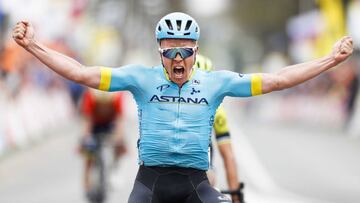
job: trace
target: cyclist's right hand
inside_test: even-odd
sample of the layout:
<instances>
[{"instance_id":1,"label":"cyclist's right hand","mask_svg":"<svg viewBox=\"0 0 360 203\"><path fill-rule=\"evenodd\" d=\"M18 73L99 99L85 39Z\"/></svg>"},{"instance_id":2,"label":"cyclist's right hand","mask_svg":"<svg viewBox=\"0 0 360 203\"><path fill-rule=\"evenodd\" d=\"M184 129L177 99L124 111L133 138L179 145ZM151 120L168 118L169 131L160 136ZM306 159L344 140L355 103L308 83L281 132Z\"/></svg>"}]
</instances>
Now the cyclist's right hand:
<instances>
[{"instance_id":1,"label":"cyclist's right hand","mask_svg":"<svg viewBox=\"0 0 360 203\"><path fill-rule=\"evenodd\" d=\"M27 48L34 40L34 29L32 25L27 21L20 21L14 27L12 36L16 43L21 46L25 48Z\"/></svg>"},{"instance_id":2,"label":"cyclist's right hand","mask_svg":"<svg viewBox=\"0 0 360 203\"><path fill-rule=\"evenodd\" d=\"M244 186L244 183L240 182L238 188L234 190L228 190L222 191L222 193L231 195L232 201L234 203L245 203L244 198L243 190Z\"/></svg>"},{"instance_id":3,"label":"cyclist's right hand","mask_svg":"<svg viewBox=\"0 0 360 203\"><path fill-rule=\"evenodd\" d=\"M240 181L239 186L235 193L233 194L232 195L233 203L245 203L244 198L243 190L244 186L244 184L245 183L241 182Z\"/></svg>"},{"instance_id":4,"label":"cyclist's right hand","mask_svg":"<svg viewBox=\"0 0 360 203\"><path fill-rule=\"evenodd\" d=\"M91 153L95 152L98 146L98 144L94 137L92 136L85 136L81 139L80 144L80 152L86 152Z\"/></svg>"}]
</instances>

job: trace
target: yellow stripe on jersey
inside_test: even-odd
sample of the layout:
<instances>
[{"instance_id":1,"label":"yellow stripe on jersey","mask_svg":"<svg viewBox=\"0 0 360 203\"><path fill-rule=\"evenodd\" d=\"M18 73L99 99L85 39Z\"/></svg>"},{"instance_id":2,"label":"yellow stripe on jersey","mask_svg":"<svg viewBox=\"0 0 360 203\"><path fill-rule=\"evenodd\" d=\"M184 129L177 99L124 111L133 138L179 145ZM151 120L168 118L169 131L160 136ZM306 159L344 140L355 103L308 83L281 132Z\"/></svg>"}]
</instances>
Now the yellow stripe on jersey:
<instances>
[{"instance_id":1,"label":"yellow stripe on jersey","mask_svg":"<svg viewBox=\"0 0 360 203\"><path fill-rule=\"evenodd\" d=\"M252 74L251 79L251 90L252 96L258 95L262 94L262 75L260 74Z\"/></svg>"},{"instance_id":2,"label":"yellow stripe on jersey","mask_svg":"<svg viewBox=\"0 0 360 203\"><path fill-rule=\"evenodd\" d=\"M109 91L111 82L111 68L102 67L101 70L101 77L99 87L98 89L105 91Z\"/></svg>"}]
</instances>

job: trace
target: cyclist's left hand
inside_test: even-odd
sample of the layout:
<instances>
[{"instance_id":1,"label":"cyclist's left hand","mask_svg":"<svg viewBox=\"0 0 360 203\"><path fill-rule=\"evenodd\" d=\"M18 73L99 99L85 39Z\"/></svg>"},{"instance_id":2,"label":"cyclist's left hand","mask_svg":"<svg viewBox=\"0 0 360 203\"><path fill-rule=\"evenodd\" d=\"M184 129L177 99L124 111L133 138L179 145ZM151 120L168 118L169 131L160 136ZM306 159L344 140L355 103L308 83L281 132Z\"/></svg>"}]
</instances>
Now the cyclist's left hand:
<instances>
[{"instance_id":1,"label":"cyclist's left hand","mask_svg":"<svg viewBox=\"0 0 360 203\"><path fill-rule=\"evenodd\" d=\"M238 194L233 194L232 196L231 194L232 202L235 203L244 203L243 196L239 196Z\"/></svg>"},{"instance_id":2,"label":"cyclist's left hand","mask_svg":"<svg viewBox=\"0 0 360 203\"><path fill-rule=\"evenodd\" d=\"M353 50L353 41L351 37L347 36L345 36L335 43L334 48L333 46L332 56L333 56L336 63L340 63L345 60L352 54Z\"/></svg>"},{"instance_id":3,"label":"cyclist's left hand","mask_svg":"<svg viewBox=\"0 0 360 203\"><path fill-rule=\"evenodd\" d=\"M114 148L115 156L116 158L120 158L122 155L126 154L127 150L127 148L125 142L121 139L116 139L115 142Z\"/></svg>"},{"instance_id":4,"label":"cyclist's left hand","mask_svg":"<svg viewBox=\"0 0 360 203\"><path fill-rule=\"evenodd\" d=\"M235 203L244 203L240 201L236 195L232 195L232 202Z\"/></svg>"}]
</instances>

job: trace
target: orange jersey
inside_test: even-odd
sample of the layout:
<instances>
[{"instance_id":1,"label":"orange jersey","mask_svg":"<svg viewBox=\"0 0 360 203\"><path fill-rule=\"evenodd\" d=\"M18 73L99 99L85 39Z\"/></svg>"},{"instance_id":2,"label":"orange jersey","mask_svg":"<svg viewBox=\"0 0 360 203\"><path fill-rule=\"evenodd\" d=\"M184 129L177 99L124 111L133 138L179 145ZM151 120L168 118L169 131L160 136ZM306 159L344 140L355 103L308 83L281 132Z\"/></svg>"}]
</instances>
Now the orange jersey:
<instances>
[{"instance_id":1,"label":"orange jersey","mask_svg":"<svg viewBox=\"0 0 360 203\"><path fill-rule=\"evenodd\" d=\"M95 125L106 125L113 122L117 117L123 113L122 102L123 104L122 93L119 92L107 93L105 92L100 94L109 94L107 95L100 95L95 93L91 90L86 90L83 95L81 106L81 109L84 115L90 118Z\"/></svg>"}]
</instances>

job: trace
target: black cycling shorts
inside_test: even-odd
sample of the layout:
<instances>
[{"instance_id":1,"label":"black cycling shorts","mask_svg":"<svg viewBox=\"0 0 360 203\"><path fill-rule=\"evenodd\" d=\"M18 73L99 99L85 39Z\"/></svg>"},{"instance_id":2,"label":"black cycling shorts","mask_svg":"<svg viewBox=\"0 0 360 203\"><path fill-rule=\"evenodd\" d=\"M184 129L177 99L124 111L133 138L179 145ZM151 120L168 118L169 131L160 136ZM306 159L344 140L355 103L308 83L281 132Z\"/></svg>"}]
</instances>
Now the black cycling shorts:
<instances>
[{"instance_id":1,"label":"black cycling shorts","mask_svg":"<svg viewBox=\"0 0 360 203\"><path fill-rule=\"evenodd\" d=\"M231 203L230 198L222 194L216 190L210 185L205 171L190 168L170 167L154 167L140 166L134 185L133 189L130 195L128 203Z\"/></svg>"}]
</instances>

